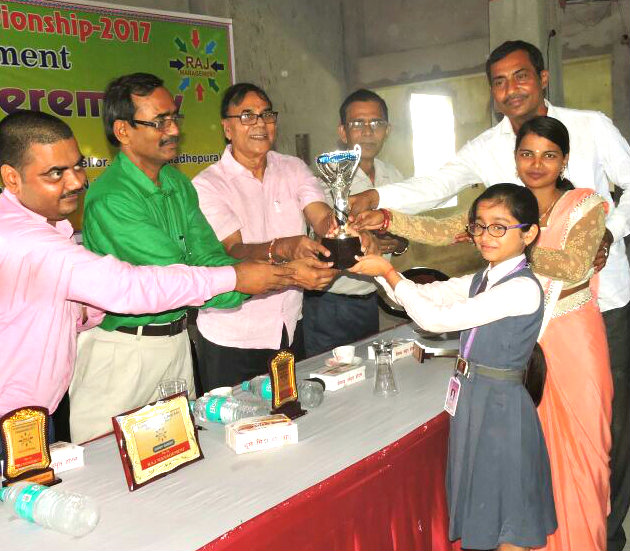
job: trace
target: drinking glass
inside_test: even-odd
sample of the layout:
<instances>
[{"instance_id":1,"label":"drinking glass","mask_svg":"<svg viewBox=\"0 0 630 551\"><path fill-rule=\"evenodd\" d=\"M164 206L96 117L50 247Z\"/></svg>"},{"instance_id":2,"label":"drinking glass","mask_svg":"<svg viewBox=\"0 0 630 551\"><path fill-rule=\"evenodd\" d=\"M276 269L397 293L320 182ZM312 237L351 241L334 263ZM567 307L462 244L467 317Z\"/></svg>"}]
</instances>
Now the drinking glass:
<instances>
[{"instance_id":1,"label":"drinking glass","mask_svg":"<svg viewBox=\"0 0 630 551\"><path fill-rule=\"evenodd\" d=\"M182 378L175 378L171 379L165 379L160 382L158 386L158 393L160 398L163 399L178 393L188 390L187 383L186 379Z\"/></svg>"},{"instance_id":2,"label":"drinking glass","mask_svg":"<svg viewBox=\"0 0 630 551\"><path fill-rule=\"evenodd\" d=\"M375 361L376 365L374 389L373 391L374 395L386 397L393 396L399 393L392 368L392 343L388 342L374 342L373 346L375 353Z\"/></svg>"}]
</instances>

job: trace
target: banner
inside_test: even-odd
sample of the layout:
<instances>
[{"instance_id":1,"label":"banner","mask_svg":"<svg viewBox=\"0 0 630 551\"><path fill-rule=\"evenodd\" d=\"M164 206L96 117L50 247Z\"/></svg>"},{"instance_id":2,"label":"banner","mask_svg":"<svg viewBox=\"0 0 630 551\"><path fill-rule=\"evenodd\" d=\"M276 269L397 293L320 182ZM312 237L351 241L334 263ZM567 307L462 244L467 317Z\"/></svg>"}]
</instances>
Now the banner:
<instances>
[{"instance_id":1,"label":"banner","mask_svg":"<svg viewBox=\"0 0 630 551\"><path fill-rule=\"evenodd\" d=\"M83 154L89 179L93 179L101 173L117 152L106 140L101 119L103 91L107 83L115 77L135 72L153 73L163 79L184 116L179 155L172 162L190 178L220 157L225 145L220 124L220 101L223 91L234 82L234 71L231 20L171 12L143 10L98 3L77 3L25 0L0 3L0 119L17 109L41 110L56 115L66 121L74 131Z\"/></svg>"}]
</instances>

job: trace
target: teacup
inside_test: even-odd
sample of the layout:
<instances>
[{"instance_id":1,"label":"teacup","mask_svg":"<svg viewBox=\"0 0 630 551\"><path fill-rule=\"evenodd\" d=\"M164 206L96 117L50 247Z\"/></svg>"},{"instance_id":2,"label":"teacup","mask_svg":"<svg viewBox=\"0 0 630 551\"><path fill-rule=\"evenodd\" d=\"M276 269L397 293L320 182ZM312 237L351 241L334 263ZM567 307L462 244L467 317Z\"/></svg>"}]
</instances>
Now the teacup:
<instances>
[{"instance_id":1,"label":"teacup","mask_svg":"<svg viewBox=\"0 0 630 551\"><path fill-rule=\"evenodd\" d=\"M354 360L355 354L355 346L351 345L345 345L337 347L332 350L333 356L338 363L349 364Z\"/></svg>"}]
</instances>

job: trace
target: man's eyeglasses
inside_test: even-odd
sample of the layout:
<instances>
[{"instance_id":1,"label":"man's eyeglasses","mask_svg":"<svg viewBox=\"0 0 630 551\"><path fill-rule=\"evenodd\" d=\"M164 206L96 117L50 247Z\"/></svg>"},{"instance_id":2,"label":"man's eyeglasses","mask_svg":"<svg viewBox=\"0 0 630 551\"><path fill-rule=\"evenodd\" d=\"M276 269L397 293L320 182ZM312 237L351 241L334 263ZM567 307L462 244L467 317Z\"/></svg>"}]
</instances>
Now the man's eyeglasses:
<instances>
[{"instance_id":1,"label":"man's eyeglasses","mask_svg":"<svg viewBox=\"0 0 630 551\"><path fill-rule=\"evenodd\" d=\"M355 120L347 121L346 125L349 129L354 130L362 130L369 126L374 132L378 129L384 129L389 125L388 121L381 119L374 119L369 121L363 120Z\"/></svg>"},{"instance_id":2,"label":"man's eyeglasses","mask_svg":"<svg viewBox=\"0 0 630 551\"><path fill-rule=\"evenodd\" d=\"M223 118L239 118L242 124L248 126L255 125L258 121L259 116L265 124L271 124L276 123L278 116L278 111L265 111L259 114L251 112L244 112L239 115L227 115Z\"/></svg>"},{"instance_id":3,"label":"man's eyeglasses","mask_svg":"<svg viewBox=\"0 0 630 551\"><path fill-rule=\"evenodd\" d=\"M479 223L469 223L466 227L466 231L472 236L481 236L486 229L491 237L503 237L509 229L522 228L532 225L530 224L520 224L507 226L500 224L491 224L486 226Z\"/></svg>"},{"instance_id":4,"label":"man's eyeglasses","mask_svg":"<svg viewBox=\"0 0 630 551\"><path fill-rule=\"evenodd\" d=\"M155 121L148 121L133 119L130 121L132 125L137 125L135 124L151 127L161 132L164 131L172 125L170 124L180 125L184 117L184 114L175 114L171 116L162 117Z\"/></svg>"}]
</instances>

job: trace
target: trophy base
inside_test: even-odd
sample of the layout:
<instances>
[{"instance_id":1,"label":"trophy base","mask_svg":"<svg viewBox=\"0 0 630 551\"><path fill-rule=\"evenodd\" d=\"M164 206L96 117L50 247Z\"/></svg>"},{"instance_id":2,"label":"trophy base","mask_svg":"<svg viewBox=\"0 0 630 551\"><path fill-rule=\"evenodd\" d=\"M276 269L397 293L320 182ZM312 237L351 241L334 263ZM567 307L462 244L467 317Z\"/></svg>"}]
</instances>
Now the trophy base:
<instances>
[{"instance_id":1,"label":"trophy base","mask_svg":"<svg viewBox=\"0 0 630 551\"><path fill-rule=\"evenodd\" d=\"M342 239L338 238L322 238L321 244L329 250L331 254L328 258L320 254L319 259L323 261L333 262L333 268L343 270L350 268L357 262L354 256L362 255L360 237L347 237Z\"/></svg>"}]
</instances>

